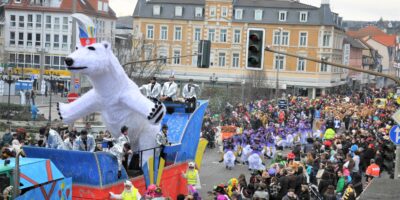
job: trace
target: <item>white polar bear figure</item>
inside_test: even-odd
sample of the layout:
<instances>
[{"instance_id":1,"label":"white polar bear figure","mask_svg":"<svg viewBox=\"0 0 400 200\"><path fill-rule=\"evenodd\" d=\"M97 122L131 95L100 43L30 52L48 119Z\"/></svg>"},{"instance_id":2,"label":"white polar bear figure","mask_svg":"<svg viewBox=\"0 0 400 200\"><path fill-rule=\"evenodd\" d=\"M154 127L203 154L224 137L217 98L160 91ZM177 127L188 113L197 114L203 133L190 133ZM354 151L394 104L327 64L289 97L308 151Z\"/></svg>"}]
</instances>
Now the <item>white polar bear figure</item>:
<instances>
[{"instance_id":1,"label":"white polar bear figure","mask_svg":"<svg viewBox=\"0 0 400 200\"><path fill-rule=\"evenodd\" d=\"M115 139L121 135L120 130L122 126L126 125L129 129L129 136L133 152L137 151L157 147L156 136L160 129L160 123L165 113L165 106L159 101L153 102L142 95L137 85L128 77L117 59L112 52L111 45L106 42L92 44L85 47L77 47L76 50L65 59L65 63L68 69L74 73L80 73L88 77L94 89L92 89L73 102L68 104L60 103L57 106L60 117L65 123L71 123L80 118L96 111L101 113L103 120L105 124L112 134ZM153 151L145 151L143 154L143 164L149 157L153 155Z\"/></svg>"}]
</instances>

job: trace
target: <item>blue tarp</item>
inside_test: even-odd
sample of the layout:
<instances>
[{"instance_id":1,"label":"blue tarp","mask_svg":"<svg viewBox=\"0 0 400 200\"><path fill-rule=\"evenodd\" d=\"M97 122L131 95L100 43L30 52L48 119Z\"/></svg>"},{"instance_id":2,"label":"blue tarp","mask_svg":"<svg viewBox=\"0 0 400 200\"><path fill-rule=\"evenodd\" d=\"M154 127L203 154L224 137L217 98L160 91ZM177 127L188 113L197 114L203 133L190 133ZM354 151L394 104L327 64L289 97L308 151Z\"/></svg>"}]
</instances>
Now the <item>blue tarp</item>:
<instances>
[{"instance_id":1,"label":"blue tarp","mask_svg":"<svg viewBox=\"0 0 400 200\"><path fill-rule=\"evenodd\" d=\"M72 177L74 184L80 184L100 187L123 180L127 179L128 177L124 169L122 169L122 177L119 179L117 178L118 168L117 158L109 153L101 152L91 153L93 152L74 151L60 150L44 148L30 147L24 146L23 148L27 156L27 157L40 158L46 158L51 160L66 177Z\"/></svg>"}]
</instances>

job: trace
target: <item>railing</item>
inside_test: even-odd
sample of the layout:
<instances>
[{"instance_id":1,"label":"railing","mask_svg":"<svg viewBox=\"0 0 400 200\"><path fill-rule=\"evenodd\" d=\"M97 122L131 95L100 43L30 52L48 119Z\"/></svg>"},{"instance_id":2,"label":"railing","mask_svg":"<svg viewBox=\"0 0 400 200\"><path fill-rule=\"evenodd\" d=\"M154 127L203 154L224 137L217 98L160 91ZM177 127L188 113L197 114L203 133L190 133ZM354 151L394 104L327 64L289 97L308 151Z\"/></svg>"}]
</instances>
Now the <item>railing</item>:
<instances>
[{"instance_id":1,"label":"railing","mask_svg":"<svg viewBox=\"0 0 400 200\"><path fill-rule=\"evenodd\" d=\"M143 156L144 152L151 151L153 151L153 158L155 158L157 153L158 149L161 149L161 147L152 147L154 148L150 148L138 151L133 152L133 155L139 155L139 162L135 165L135 159L132 159L130 163L128 163L128 168L127 172L128 174L128 170L139 170L142 172L138 175L140 175L142 174L143 160ZM129 167L133 165L134 166L137 166L137 168L131 168Z\"/></svg>"}]
</instances>

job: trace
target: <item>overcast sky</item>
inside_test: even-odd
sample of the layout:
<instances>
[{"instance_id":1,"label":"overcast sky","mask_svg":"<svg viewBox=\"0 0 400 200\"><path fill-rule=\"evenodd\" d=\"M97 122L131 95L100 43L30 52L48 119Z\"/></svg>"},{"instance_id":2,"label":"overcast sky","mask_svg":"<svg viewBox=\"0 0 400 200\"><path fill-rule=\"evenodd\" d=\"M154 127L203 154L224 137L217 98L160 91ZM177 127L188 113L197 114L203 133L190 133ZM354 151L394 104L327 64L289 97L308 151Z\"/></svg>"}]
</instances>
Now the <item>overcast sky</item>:
<instances>
[{"instance_id":1,"label":"overcast sky","mask_svg":"<svg viewBox=\"0 0 400 200\"><path fill-rule=\"evenodd\" d=\"M331 4L331 8L334 12L339 13L340 16L344 17L345 20L351 20L374 21L379 20L380 16L385 20L396 20L400 21L400 0L382 0L378 1L374 0L330 0ZM125 16L132 15L134 8L136 4L137 0L110 0L110 5L117 14L117 16ZM321 0L300 0L300 2L307 4L313 5L319 7Z\"/></svg>"}]
</instances>

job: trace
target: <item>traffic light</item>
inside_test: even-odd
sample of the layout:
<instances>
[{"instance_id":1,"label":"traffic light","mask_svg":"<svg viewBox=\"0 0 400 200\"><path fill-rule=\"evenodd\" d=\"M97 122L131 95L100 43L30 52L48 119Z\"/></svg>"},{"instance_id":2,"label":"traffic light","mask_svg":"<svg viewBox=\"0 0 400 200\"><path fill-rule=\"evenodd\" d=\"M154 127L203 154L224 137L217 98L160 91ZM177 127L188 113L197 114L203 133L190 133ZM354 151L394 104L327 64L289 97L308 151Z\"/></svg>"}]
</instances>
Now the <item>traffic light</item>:
<instances>
[{"instance_id":1,"label":"traffic light","mask_svg":"<svg viewBox=\"0 0 400 200\"><path fill-rule=\"evenodd\" d=\"M210 63L211 45L211 41L209 40L200 40L200 42L198 48L198 54L197 67L202 68L209 68Z\"/></svg>"},{"instance_id":2,"label":"traffic light","mask_svg":"<svg viewBox=\"0 0 400 200\"><path fill-rule=\"evenodd\" d=\"M252 69L259 69L259 70L263 69L263 65L264 45L264 34L265 30L263 29L248 29L247 52L247 60L246 67Z\"/></svg>"}]
</instances>

